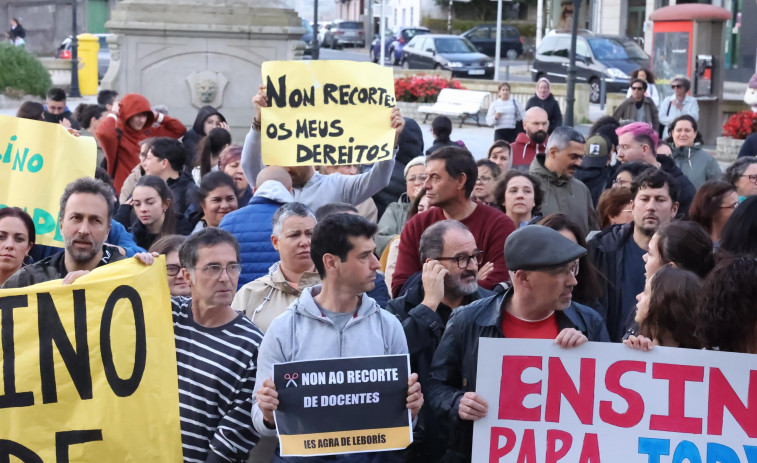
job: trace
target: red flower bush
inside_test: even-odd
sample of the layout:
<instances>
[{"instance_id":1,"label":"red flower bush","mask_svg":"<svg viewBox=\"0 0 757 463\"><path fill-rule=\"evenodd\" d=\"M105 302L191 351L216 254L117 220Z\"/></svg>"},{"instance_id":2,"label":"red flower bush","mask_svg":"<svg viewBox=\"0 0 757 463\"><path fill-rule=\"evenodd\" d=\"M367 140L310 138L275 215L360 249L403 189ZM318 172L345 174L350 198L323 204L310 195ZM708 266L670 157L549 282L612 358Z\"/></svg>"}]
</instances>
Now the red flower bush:
<instances>
[{"instance_id":1,"label":"red flower bush","mask_svg":"<svg viewBox=\"0 0 757 463\"><path fill-rule=\"evenodd\" d=\"M753 133L757 132L757 113L747 110L746 110L731 116L723 127L723 135L731 138L743 140Z\"/></svg>"},{"instance_id":2,"label":"red flower bush","mask_svg":"<svg viewBox=\"0 0 757 463\"><path fill-rule=\"evenodd\" d=\"M446 79L439 76L410 76L395 78L395 96L397 101L406 102L432 103L436 102L437 97L442 88L464 89L460 82L453 79Z\"/></svg>"}]
</instances>

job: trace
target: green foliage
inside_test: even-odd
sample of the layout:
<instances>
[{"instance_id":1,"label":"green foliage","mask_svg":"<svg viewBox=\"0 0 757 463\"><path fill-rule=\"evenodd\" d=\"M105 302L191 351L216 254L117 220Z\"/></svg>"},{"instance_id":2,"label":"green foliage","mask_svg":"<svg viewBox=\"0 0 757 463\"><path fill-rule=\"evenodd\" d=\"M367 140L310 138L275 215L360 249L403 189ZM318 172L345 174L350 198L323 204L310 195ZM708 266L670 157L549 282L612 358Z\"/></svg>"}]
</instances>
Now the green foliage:
<instances>
[{"instance_id":1,"label":"green foliage","mask_svg":"<svg viewBox=\"0 0 757 463\"><path fill-rule=\"evenodd\" d=\"M47 91L52 85L49 73L37 58L22 47L17 47L7 43L0 43L0 86L0 92L15 96L22 92L29 95L44 97Z\"/></svg>"},{"instance_id":2,"label":"green foliage","mask_svg":"<svg viewBox=\"0 0 757 463\"><path fill-rule=\"evenodd\" d=\"M501 24L515 26L523 37L527 39L533 39L536 34L536 25L527 21L513 20L503 20ZM460 34L479 25L492 23L496 20L488 21L482 21L462 19L453 19L451 23L452 29L452 34ZM427 27L436 33L446 33L447 29L447 19L436 19L424 17L421 22L423 26Z\"/></svg>"}]
</instances>

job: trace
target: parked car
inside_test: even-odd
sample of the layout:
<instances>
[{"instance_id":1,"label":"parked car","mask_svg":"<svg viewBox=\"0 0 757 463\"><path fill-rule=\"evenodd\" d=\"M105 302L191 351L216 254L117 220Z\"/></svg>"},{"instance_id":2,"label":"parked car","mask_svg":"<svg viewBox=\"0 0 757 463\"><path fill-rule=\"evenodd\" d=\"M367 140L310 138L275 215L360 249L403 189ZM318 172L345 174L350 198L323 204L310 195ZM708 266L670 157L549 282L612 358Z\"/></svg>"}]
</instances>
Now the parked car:
<instances>
[{"instance_id":1,"label":"parked car","mask_svg":"<svg viewBox=\"0 0 757 463\"><path fill-rule=\"evenodd\" d=\"M98 61L98 81L102 79L108 68L110 63L110 51L106 38L114 34L92 34L97 37L99 42ZM68 35L61 43L58 48L56 56L61 59L72 59L72 54L71 47L72 37Z\"/></svg>"},{"instance_id":2,"label":"parked car","mask_svg":"<svg viewBox=\"0 0 757 463\"><path fill-rule=\"evenodd\" d=\"M581 31L577 37L576 54L577 82L590 84L590 102L599 103L601 79L605 79L607 92L615 92L626 93L629 86L629 74L634 70L640 68L649 68L651 58L632 39L620 36L602 35L595 35L588 31ZM571 34L559 30L546 35L537 50L531 72L534 81L546 76L553 82L566 82L569 63L569 54Z\"/></svg>"},{"instance_id":3,"label":"parked car","mask_svg":"<svg viewBox=\"0 0 757 463\"><path fill-rule=\"evenodd\" d=\"M365 40L362 22L337 20L329 27L327 26L322 45L328 48L339 48L345 45L349 45L365 47Z\"/></svg>"},{"instance_id":4,"label":"parked car","mask_svg":"<svg viewBox=\"0 0 757 463\"><path fill-rule=\"evenodd\" d=\"M463 33L462 36L470 40L479 51L493 58L496 52L496 24L485 24L473 28ZM500 57L506 57L512 61L522 54L524 50L523 45L524 41L519 31L516 27L509 25L501 25L501 40Z\"/></svg>"},{"instance_id":5,"label":"parked car","mask_svg":"<svg viewBox=\"0 0 757 463\"><path fill-rule=\"evenodd\" d=\"M494 63L491 58L477 51L473 44L464 37L452 35L430 34L416 35L403 49L401 64L404 69L443 69L452 71L452 77L471 77L492 78L494 73Z\"/></svg>"},{"instance_id":6,"label":"parked car","mask_svg":"<svg viewBox=\"0 0 757 463\"><path fill-rule=\"evenodd\" d=\"M386 34L385 47L385 59L391 62L395 65L399 65L402 57L402 50L407 43L414 37L421 34L429 34L430 30L425 27L400 27L395 32ZM373 41L370 52L373 63L378 62L380 55L380 38L378 35Z\"/></svg>"}]
</instances>

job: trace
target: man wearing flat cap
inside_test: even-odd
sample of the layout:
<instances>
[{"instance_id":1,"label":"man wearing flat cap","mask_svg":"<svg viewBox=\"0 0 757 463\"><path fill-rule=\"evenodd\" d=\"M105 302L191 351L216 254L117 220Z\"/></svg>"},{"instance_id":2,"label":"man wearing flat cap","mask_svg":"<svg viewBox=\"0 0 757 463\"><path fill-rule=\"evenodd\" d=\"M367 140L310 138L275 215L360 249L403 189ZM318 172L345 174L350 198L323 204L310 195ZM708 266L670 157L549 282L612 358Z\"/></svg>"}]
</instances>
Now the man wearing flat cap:
<instances>
[{"instance_id":1,"label":"man wearing flat cap","mask_svg":"<svg viewBox=\"0 0 757 463\"><path fill-rule=\"evenodd\" d=\"M572 301L571 295L579 269L578 260L587 250L546 226L532 225L517 230L506 239L504 251L512 285L505 293L476 301L453 312L440 343L433 357L426 395L427 402L441 419L449 420L455 432L449 437L447 450L443 462L469 462L471 457L473 422L485 416L488 410L487 402L476 393L478 341L480 337L554 339L556 343L565 348L575 347L589 341L609 342L609 337L601 316L592 309Z\"/></svg>"}]
</instances>

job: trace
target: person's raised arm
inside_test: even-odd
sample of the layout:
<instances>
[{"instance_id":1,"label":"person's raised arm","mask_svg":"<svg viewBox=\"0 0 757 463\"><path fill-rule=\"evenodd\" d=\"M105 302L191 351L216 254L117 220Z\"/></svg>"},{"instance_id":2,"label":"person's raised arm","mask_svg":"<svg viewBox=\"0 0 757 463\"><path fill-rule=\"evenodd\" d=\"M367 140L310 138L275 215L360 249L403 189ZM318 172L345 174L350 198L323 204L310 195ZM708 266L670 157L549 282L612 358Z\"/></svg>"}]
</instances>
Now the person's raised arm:
<instances>
[{"instance_id":1,"label":"person's raised arm","mask_svg":"<svg viewBox=\"0 0 757 463\"><path fill-rule=\"evenodd\" d=\"M351 204L358 204L363 202L384 188L388 185L392 175L395 163L396 149L400 133L402 132L405 122L400 113L399 108L396 107L392 109L391 118L391 126L395 131L394 148L394 152L391 159L386 160L375 163L369 171L362 174L351 176L337 176L329 177L330 181L341 182L342 201Z\"/></svg>"},{"instance_id":2,"label":"person's raised arm","mask_svg":"<svg viewBox=\"0 0 757 463\"><path fill-rule=\"evenodd\" d=\"M261 83L258 93L252 97L252 103L255 111L251 128L245 139L241 159L241 163L245 177L247 178L249 184L254 187L259 172L263 169L261 141L261 107L267 107L267 97L265 91L265 86Z\"/></svg>"}]
</instances>

